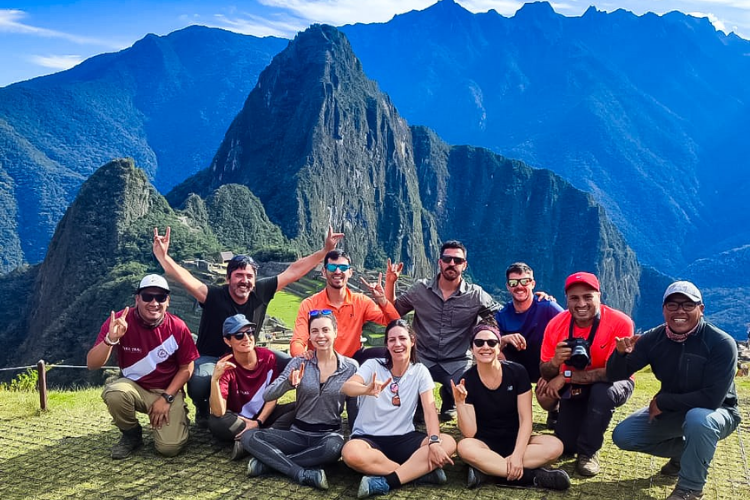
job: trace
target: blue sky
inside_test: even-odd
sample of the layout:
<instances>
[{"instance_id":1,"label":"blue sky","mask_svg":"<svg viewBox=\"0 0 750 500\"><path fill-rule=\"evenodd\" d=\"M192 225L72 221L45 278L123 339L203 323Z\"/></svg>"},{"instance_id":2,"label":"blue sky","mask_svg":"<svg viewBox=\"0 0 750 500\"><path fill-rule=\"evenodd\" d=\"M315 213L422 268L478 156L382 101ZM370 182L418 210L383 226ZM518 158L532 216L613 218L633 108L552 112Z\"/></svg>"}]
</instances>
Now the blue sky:
<instances>
[{"instance_id":1,"label":"blue sky","mask_svg":"<svg viewBox=\"0 0 750 500\"><path fill-rule=\"evenodd\" d=\"M315 22L339 25L361 22L386 22L398 13L424 9L436 0L254 0L250 1L144 0L68 0L46 1L22 0L0 0L0 87L19 81L67 69L93 55L125 49L149 33L164 35L192 24L200 24L258 36L276 35L288 38ZM600 10L611 11L621 8L640 14L651 11L660 14L674 10L710 18L716 27L727 32L733 31L745 38L750 38L750 0L614 0L597 2L593 0L564 0L560 2L551 2L556 11L567 16L580 16L592 3ZM524 2L504 0L456 0L471 12L485 12L491 8L508 17L512 17Z\"/></svg>"}]
</instances>

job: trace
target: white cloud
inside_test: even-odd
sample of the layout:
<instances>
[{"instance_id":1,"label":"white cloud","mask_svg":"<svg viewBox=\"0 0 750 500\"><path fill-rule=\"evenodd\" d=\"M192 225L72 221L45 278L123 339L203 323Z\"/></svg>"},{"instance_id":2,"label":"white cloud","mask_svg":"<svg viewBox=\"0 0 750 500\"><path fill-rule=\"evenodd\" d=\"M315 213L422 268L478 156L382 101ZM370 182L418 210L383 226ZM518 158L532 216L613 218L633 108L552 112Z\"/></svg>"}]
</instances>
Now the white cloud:
<instances>
[{"instance_id":1,"label":"white cloud","mask_svg":"<svg viewBox=\"0 0 750 500\"><path fill-rule=\"evenodd\" d=\"M9 33L50 38L61 38L79 44L92 44L110 47L114 47L111 42L100 40L94 38L81 36L44 28L42 28L23 23L21 20L27 17L27 13L23 11L14 9L0 9L0 33Z\"/></svg>"},{"instance_id":2,"label":"white cloud","mask_svg":"<svg viewBox=\"0 0 750 500\"><path fill-rule=\"evenodd\" d=\"M40 66L57 70L66 70L75 66L83 61L83 57L78 55L63 55L55 56L56 55L47 56L33 55L28 58L31 62Z\"/></svg>"},{"instance_id":3,"label":"white cloud","mask_svg":"<svg viewBox=\"0 0 750 500\"><path fill-rule=\"evenodd\" d=\"M723 31L724 33L728 33L731 31L726 29L725 23L720 20L717 16L711 13L694 12L690 12L689 15L694 17L701 18L708 18L709 20L718 31Z\"/></svg>"},{"instance_id":4,"label":"white cloud","mask_svg":"<svg viewBox=\"0 0 750 500\"><path fill-rule=\"evenodd\" d=\"M435 3L435 0L381 0L376 2L357 0L257 0L262 4L268 7L283 9L291 12L308 24L315 22L336 25L352 24L358 22L365 23L384 22L388 21L397 13L403 13L413 10L422 10Z\"/></svg>"},{"instance_id":5,"label":"white cloud","mask_svg":"<svg viewBox=\"0 0 750 500\"><path fill-rule=\"evenodd\" d=\"M275 36L287 38L306 28L310 23L289 17L279 17L277 21L249 14L240 13L237 17L231 18L221 14L214 15L218 22L214 26L238 33L259 36Z\"/></svg>"},{"instance_id":6,"label":"white cloud","mask_svg":"<svg viewBox=\"0 0 750 500\"><path fill-rule=\"evenodd\" d=\"M458 3L468 10L475 13L482 13L493 9L503 16L511 17L522 7L525 2L523 1L499 0L462 0Z\"/></svg>"}]
</instances>

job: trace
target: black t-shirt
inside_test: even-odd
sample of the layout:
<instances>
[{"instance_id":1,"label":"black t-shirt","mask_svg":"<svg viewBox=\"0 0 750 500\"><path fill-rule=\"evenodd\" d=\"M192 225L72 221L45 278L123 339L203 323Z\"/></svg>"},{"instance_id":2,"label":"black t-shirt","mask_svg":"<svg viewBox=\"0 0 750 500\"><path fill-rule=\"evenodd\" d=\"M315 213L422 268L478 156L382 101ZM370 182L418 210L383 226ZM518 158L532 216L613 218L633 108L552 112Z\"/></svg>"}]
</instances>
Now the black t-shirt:
<instances>
[{"instance_id":1,"label":"black t-shirt","mask_svg":"<svg viewBox=\"0 0 750 500\"><path fill-rule=\"evenodd\" d=\"M501 360L503 373L501 385L495 390L488 389L481 381L476 366L471 367L463 376L467 393L466 403L473 405L476 417L477 427L476 438L481 439L498 440L515 439L519 429L519 422L517 396L531 390L531 385L525 368L517 363Z\"/></svg>"},{"instance_id":2,"label":"black t-shirt","mask_svg":"<svg viewBox=\"0 0 750 500\"><path fill-rule=\"evenodd\" d=\"M275 294L278 282L277 275L257 280L254 288L245 304L237 304L230 295L228 285L218 286L209 286L206 300L201 305L203 310L199 327L197 346L200 356L210 356L221 357L230 350L223 340L222 333L223 323L227 318L236 314L243 314L251 321L261 327L264 321L268 304Z\"/></svg>"}]
</instances>

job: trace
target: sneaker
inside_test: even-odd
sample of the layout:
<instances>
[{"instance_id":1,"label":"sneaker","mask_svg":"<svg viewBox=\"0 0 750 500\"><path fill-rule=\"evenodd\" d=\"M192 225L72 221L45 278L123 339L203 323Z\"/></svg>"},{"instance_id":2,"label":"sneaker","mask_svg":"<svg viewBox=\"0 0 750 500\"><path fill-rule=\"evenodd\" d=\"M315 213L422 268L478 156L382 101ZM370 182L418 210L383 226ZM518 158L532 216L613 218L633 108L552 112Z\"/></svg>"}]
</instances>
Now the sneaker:
<instances>
[{"instance_id":1,"label":"sneaker","mask_svg":"<svg viewBox=\"0 0 750 500\"><path fill-rule=\"evenodd\" d=\"M260 476L266 474L270 472L270 468L265 464L253 456L249 461L247 467L247 477L255 477Z\"/></svg>"},{"instance_id":2,"label":"sneaker","mask_svg":"<svg viewBox=\"0 0 750 500\"><path fill-rule=\"evenodd\" d=\"M487 479L487 475L475 468L470 466L468 471L467 484L467 489L473 489L484 483Z\"/></svg>"},{"instance_id":3,"label":"sneaker","mask_svg":"<svg viewBox=\"0 0 750 500\"><path fill-rule=\"evenodd\" d=\"M140 425L127 431L121 431L122 435L118 443L113 446L111 450L111 457L114 459L123 459L127 457L135 450L143 445L142 433L142 429Z\"/></svg>"},{"instance_id":4,"label":"sneaker","mask_svg":"<svg viewBox=\"0 0 750 500\"><path fill-rule=\"evenodd\" d=\"M597 475L600 471L600 467L598 457L598 452L591 456L579 454L577 459L576 466L576 470L581 476L588 477L592 477Z\"/></svg>"},{"instance_id":5,"label":"sneaker","mask_svg":"<svg viewBox=\"0 0 750 500\"><path fill-rule=\"evenodd\" d=\"M534 470L534 477L533 481L534 485L540 488L544 488L554 490L567 490L571 485L570 479L568 475L564 470L554 469L539 468Z\"/></svg>"},{"instance_id":6,"label":"sneaker","mask_svg":"<svg viewBox=\"0 0 750 500\"><path fill-rule=\"evenodd\" d=\"M546 428L549 430L554 430L558 420L559 415L559 411L555 410L548 412L546 422Z\"/></svg>"},{"instance_id":7,"label":"sneaker","mask_svg":"<svg viewBox=\"0 0 750 500\"><path fill-rule=\"evenodd\" d=\"M239 440L234 440L233 447L230 456L230 461L237 461L249 455Z\"/></svg>"},{"instance_id":8,"label":"sneaker","mask_svg":"<svg viewBox=\"0 0 750 500\"><path fill-rule=\"evenodd\" d=\"M674 489L674 490L666 500L699 500L703 499L703 490L695 490L683 489L678 487Z\"/></svg>"},{"instance_id":9,"label":"sneaker","mask_svg":"<svg viewBox=\"0 0 750 500\"><path fill-rule=\"evenodd\" d=\"M358 490L358 499L366 498L373 495L385 495L391 490L384 476L363 476Z\"/></svg>"},{"instance_id":10,"label":"sneaker","mask_svg":"<svg viewBox=\"0 0 750 500\"><path fill-rule=\"evenodd\" d=\"M673 477L678 475L681 469L681 463L679 459L675 458L671 458L660 470L660 474Z\"/></svg>"},{"instance_id":11,"label":"sneaker","mask_svg":"<svg viewBox=\"0 0 750 500\"><path fill-rule=\"evenodd\" d=\"M302 471L302 474L298 482L303 485L310 486L323 490L327 490L329 486L326 475L324 470L320 469L307 469Z\"/></svg>"},{"instance_id":12,"label":"sneaker","mask_svg":"<svg viewBox=\"0 0 750 500\"><path fill-rule=\"evenodd\" d=\"M457 412L455 408L451 408L453 409L442 410L439 415L439 420L444 423L451 422L455 417L456 419Z\"/></svg>"},{"instance_id":13,"label":"sneaker","mask_svg":"<svg viewBox=\"0 0 750 500\"><path fill-rule=\"evenodd\" d=\"M432 471L426 474L414 481L415 484L420 485L427 484L442 485L447 483L447 478L445 473L442 468L437 468Z\"/></svg>"}]
</instances>

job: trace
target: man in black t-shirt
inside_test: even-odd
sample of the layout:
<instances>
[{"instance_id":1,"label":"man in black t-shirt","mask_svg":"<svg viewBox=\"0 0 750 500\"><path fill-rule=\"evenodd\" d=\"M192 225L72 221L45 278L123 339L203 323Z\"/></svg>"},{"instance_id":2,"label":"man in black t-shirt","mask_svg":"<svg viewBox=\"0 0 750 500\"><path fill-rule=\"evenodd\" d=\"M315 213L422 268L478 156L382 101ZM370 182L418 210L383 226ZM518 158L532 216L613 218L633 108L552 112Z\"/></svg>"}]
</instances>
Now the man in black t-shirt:
<instances>
[{"instance_id":1,"label":"man in black t-shirt","mask_svg":"<svg viewBox=\"0 0 750 500\"><path fill-rule=\"evenodd\" d=\"M256 280L258 265L250 256L236 255L227 265L227 284L222 286L209 286L194 277L168 255L171 228L167 227L164 237L158 234L158 228L154 228L153 252L167 275L177 281L201 304L203 311L199 328L197 346L200 356L195 362L195 370L187 385L188 393L196 407L196 423L206 427L208 420L210 381L216 361L227 352L227 347L222 338L222 326L225 319L236 314L243 314L257 324L262 326L268 304L277 291L300 279L322 261L327 252L332 251L343 237L343 233L334 233L330 226L323 248L296 261L278 275ZM276 351L278 361L288 361L289 356Z\"/></svg>"}]
</instances>

